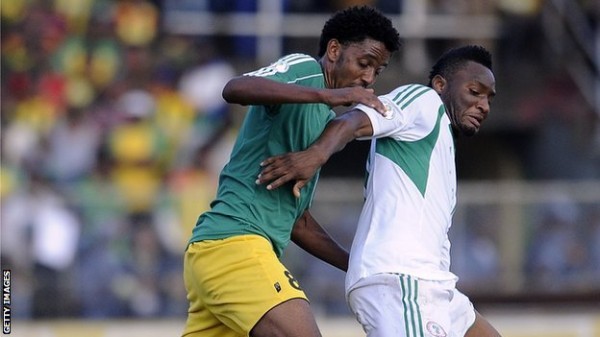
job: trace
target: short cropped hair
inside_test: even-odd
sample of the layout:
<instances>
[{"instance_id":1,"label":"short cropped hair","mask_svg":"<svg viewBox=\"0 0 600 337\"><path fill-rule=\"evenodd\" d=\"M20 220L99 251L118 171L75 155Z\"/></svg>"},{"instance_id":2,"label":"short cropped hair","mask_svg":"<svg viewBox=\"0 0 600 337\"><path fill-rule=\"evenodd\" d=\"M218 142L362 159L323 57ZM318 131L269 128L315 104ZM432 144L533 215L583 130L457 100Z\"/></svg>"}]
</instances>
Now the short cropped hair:
<instances>
[{"instance_id":1,"label":"short cropped hair","mask_svg":"<svg viewBox=\"0 0 600 337\"><path fill-rule=\"evenodd\" d=\"M322 57L325 53L327 49L327 45L331 39L337 39L343 46L352 43L361 42L368 38L382 42L388 51L393 52L397 51L400 47L400 39L398 31L394 28L390 20L375 8L368 6L353 6L337 12L324 24L320 39L318 57Z\"/></svg>"},{"instance_id":2,"label":"short cropped hair","mask_svg":"<svg viewBox=\"0 0 600 337\"><path fill-rule=\"evenodd\" d=\"M468 45L451 49L443 54L437 61L432 68L429 75L429 87L432 83L432 79L437 75L440 75L445 78L448 78L469 61L472 61L482 65L492 71L492 57L490 52L483 47L478 45Z\"/></svg>"}]
</instances>

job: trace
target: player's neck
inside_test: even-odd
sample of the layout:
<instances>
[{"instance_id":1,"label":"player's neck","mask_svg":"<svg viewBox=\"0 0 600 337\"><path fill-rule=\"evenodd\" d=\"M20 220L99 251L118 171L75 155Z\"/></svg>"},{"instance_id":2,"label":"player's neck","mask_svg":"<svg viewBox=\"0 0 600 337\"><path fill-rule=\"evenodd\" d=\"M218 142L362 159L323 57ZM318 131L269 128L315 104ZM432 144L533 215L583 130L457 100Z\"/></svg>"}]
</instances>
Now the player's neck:
<instances>
[{"instance_id":1,"label":"player's neck","mask_svg":"<svg viewBox=\"0 0 600 337\"><path fill-rule=\"evenodd\" d=\"M322 58L317 62L320 64L322 72L324 76L325 87L328 88L333 88L333 83L329 82L331 77L329 73L327 65L323 58Z\"/></svg>"}]
</instances>

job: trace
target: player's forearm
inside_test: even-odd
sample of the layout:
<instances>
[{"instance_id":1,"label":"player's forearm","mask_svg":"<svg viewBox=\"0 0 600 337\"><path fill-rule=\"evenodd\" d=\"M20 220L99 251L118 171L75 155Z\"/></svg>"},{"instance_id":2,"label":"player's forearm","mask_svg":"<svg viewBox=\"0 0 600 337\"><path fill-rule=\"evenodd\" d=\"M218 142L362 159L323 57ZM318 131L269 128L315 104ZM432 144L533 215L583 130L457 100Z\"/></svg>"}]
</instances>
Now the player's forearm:
<instances>
[{"instance_id":1,"label":"player's forearm","mask_svg":"<svg viewBox=\"0 0 600 337\"><path fill-rule=\"evenodd\" d=\"M348 143L357 138L372 135L373 131L370 121L366 114L359 110L353 110L338 117L329 123L317 141L307 149L320 161L322 166L334 153L341 151Z\"/></svg>"},{"instance_id":2,"label":"player's forearm","mask_svg":"<svg viewBox=\"0 0 600 337\"><path fill-rule=\"evenodd\" d=\"M316 221L308 211L295 223L292 233L292 241L297 245L312 255L338 268L343 271L347 271L349 256L348 252L331 237Z\"/></svg>"},{"instance_id":3,"label":"player's forearm","mask_svg":"<svg viewBox=\"0 0 600 337\"><path fill-rule=\"evenodd\" d=\"M290 103L320 103L324 102L322 94L318 89L292 84L282 83L261 77L251 76L240 76L230 80L223 89L222 96L228 103L232 103L244 105L270 105Z\"/></svg>"}]
</instances>

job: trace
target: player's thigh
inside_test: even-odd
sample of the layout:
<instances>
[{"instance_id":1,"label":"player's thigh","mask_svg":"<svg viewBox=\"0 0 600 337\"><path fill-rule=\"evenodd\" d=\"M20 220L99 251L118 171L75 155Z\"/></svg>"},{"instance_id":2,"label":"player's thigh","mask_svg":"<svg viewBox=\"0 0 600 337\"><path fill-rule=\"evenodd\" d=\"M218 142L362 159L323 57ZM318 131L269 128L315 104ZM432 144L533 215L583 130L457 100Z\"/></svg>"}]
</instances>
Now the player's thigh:
<instances>
[{"instance_id":1,"label":"player's thigh","mask_svg":"<svg viewBox=\"0 0 600 337\"><path fill-rule=\"evenodd\" d=\"M420 315L419 308L415 294L408 287L404 287L400 279L400 275L392 274L379 274L362 279L348 294L348 303L357 320L369 337L406 336L418 336L421 331Z\"/></svg>"},{"instance_id":2,"label":"player's thigh","mask_svg":"<svg viewBox=\"0 0 600 337\"><path fill-rule=\"evenodd\" d=\"M247 335L264 316L275 307L292 299L302 299L306 302L306 296L297 281L279 260L273 251L271 244L263 237L255 235L244 235L221 240L206 241L194 244L188 248L189 264L193 274L192 281L207 309L223 324L239 334Z\"/></svg>"},{"instance_id":3,"label":"player's thigh","mask_svg":"<svg viewBox=\"0 0 600 337\"><path fill-rule=\"evenodd\" d=\"M429 336L433 337L446 336L451 328L449 311L450 307L449 303L452 293L444 283L432 281L423 281L408 275L386 274L380 274L361 280L357 285L348 295L349 304L356 317L369 337Z\"/></svg>"},{"instance_id":4,"label":"player's thigh","mask_svg":"<svg viewBox=\"0 0 600 337\"><path fill-rule=\"evenodd\" d=\"M247 335L243 334L240 334L221 322L207 311L189 313L188 316L182 337L243 337Z\"/></svg>"},{"instance_id":5,"label":"player's thigh","mask_svg":"<svg viewBox=\"0 0 600 337\"><path fill-rule=\"evenodd\" d=\"M194 254L185 252L184 261L184 265L183 276L189 304L187 318L182 337L243 337L244 335L236 332L222 322L214 315L209 311L200 295L200 290L195 280L195 273L190 262L190 258Z\"/></svg>"},{"instance_id":6,"label":"player's thigh","mask_svg":"<svg viewBox=\"0 0 600 337\"><path fill-rule=\"evenodd\" d=\"M452 332L451 337L464 337L468 329L475 323L476 317L476 313L473 305L466 295L465 295L458 290L454 288L452 299L450 303L451 308L450 313L452 324Z\"/></svg>"},{"instance_id":7,"label":"player's thigh","mask_svg":"<svg viewBox=\"0 0 600 337\"><path fill-rule=\"evenodd\" d=\"M467 296L456 289L454 291L454 295L451 301L451 309L452 329L453 333L450 337L500 337L500 335L494 327L481 315L476 311Z\"/></svg>"},{"instance_id":8,"label":"player's thigh","mask_svg":"<svg viewBox=\"0 0 600 337\"><path fill-rule=\"evenodd\" d=\"M476 310L476 316L475 321L467 331L464 337L501 337L500 333L480 314Z\"/></svg>"},{"instance_id":9,"label":"player's thigh","mask_svg":"<svg viewBox=\"0 0 600 337\"><path fill-rule=\"evenodd\" d=\"M295 298L297 299L291 299L274 307L265 314L259 321L252 330L250 336L255 337L320 337L321 335L314 317L308 302L304 299Z\"/></svg>"},{"instance_id":10,"label":"player's thigh","mask_svg":"<svg viewBox=\"0 0 600 337\"><path fill-rule=\"evenodd\" d=\"M400 304L402 299L398 297L398 290L392 285L380 283L370 283L372 284L359 285L348 293L348 302L351 310L367 335L369 337L389 336L393 335L400 336L405 336L404 311Z\"/></svg>"}]
</instances>

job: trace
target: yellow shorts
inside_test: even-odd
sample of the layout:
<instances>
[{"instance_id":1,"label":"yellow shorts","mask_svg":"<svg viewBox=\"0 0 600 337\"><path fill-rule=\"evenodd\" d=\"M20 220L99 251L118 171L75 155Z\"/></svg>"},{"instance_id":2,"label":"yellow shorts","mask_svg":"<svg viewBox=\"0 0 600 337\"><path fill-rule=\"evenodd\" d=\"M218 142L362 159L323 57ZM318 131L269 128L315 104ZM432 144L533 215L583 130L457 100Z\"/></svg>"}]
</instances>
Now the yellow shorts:
<instances>
[{"instance_id":1,"label":"yellow shorts","mask_svg":"<svg viewBox=\"0 0 600 337\"><path fill-rule=\"evenodd\" d=\"M259 235L243 235L220 240L208 240L190 244L184 256L184 279L189 303L188 316L183 336L188 337L196 336L209 337L248 336L251 330L264 314L277 305L293 298L307 298L297 281L279 260L276 256L269 241Z\"/></svg>"}]
</instances>

